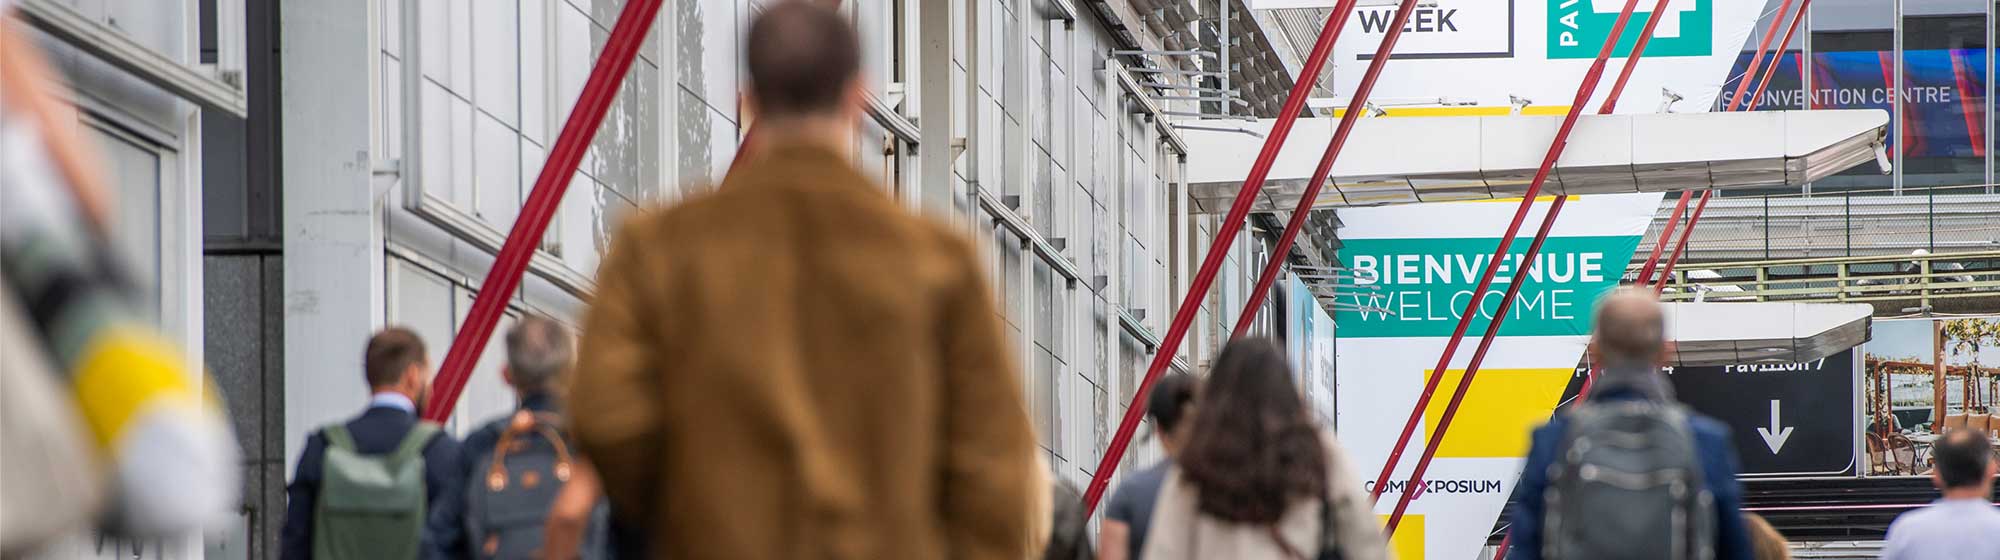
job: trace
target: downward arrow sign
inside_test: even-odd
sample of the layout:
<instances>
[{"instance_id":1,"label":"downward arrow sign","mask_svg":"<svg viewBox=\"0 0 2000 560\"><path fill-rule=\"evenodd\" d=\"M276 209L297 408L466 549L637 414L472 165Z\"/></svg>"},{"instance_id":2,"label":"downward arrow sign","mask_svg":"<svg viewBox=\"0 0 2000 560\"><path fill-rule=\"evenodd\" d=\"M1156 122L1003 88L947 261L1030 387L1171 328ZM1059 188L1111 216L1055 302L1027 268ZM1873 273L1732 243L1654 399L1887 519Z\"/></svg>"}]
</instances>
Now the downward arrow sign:
<instances>
[{"instance_id":1,"label":"downward arrow sign","mask_svg":"<svg viewBox=\"0 0 2000 560\"><path fill-rule=\"evenodd\" d=\"M1782 448L1793 431L1793 427L1780 427L1780 400L1771 399L1770 422L1770 428L1759 427L1757 430L1773 454L1777 454Z\"/></svg>"}]
</instances>

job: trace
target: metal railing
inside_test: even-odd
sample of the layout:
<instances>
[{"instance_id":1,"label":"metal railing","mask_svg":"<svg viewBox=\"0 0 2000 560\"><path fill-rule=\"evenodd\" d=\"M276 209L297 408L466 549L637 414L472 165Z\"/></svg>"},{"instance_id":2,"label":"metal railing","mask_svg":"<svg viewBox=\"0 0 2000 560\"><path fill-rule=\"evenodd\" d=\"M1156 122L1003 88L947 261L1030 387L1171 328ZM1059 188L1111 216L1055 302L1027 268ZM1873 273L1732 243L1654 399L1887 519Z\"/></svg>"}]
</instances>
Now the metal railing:
<instances>
[{"instance_id":1,"label":"metal railing","mask_svg":"<svg viewBox=\"0 0 2000 560\"><path fill-rule=\"evenodd\" d=\"M1962 300L1972 298L2000 298L2000 250L1919 255L1867 256L1701 263L1687 265L1675 272L1662 298L1667 301L1768 301L1863 303L1915 302L1911 307L1899 309L1907 314L1930 311L1945 300Z\"/></svg>"}]
</instances>

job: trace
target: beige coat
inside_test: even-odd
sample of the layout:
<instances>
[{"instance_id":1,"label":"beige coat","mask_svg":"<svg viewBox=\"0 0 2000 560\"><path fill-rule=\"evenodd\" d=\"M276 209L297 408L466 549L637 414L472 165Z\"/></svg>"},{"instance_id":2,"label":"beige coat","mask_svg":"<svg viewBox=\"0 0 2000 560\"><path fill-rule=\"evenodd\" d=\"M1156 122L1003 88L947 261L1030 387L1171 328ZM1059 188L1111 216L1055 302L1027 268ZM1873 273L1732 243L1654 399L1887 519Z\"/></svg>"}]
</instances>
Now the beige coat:
<instances>
[{"instance_id":1,"label":"beige coat","mask_svg":"<svg viewBox=\"0 0 2000 560\"><path fill-rule=\"evenodd\" d=\"M1270 560L1293 560L1275 543L1269 526L1254 526L1221 521L1200 513L1197 507L1197 490L1173 467L1161 489L1148 533L1144 556L1148 560L1213 559ZM1372 512L1360 481L1331 432L1323 432L1323 439L1328 455L1328 492L1336 520L1334 536L1344 560L1385 560L1390 557L1381 526ZM1302 500L1289 507L1277 525L1278 531L1291 547L1312 559L1317 551L1321 529L1319 500Z\"/></svg>"},{"instance_id":2,"label":"beige coat","mask_svg":"<svg viewBox=\"0 0 2000 560\"><path fill-rule=\"evenodd\" d=\"M716 192L625 220L599 272L597 297L587 313L570 407L576 437L600 473L616 513L646 533L656 557L753 559L1021 559L1029 556L1033 499L1046 489L1033 464L1034 442L1012 349L1004 338L981 256L960 233L907 212L833 150L796 145L771 147L734 172Z\"/></svg>"}]
</instances>

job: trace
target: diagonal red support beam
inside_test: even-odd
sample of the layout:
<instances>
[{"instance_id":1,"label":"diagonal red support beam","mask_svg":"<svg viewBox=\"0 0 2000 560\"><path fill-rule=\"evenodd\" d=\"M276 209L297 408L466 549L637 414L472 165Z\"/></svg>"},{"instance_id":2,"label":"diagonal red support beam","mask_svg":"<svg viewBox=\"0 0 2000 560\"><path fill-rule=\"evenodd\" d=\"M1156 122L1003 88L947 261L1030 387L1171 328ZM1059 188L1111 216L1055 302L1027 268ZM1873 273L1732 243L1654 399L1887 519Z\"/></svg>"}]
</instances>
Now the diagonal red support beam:
<instances>
[{"instance_id":1,"label":"diagonal red support beam","mask_svg":"<svg viewBox=\"0 0 2000 560\"><path fill-rule=\"evenodd\" d=\"M1487 293L1500 267L1508 255L1513 242L1567 142L1568 137L1596 89L1618 40L1636 7L1638 0L1627 0L1602 49L1589 68L1536 176L1524 194L1509 225L1502 236L1473 294ZM1484 298L1476 296L1470 299L1437 363L1431 370L1425 385L1371 491L1371 502L1378 501L1415 432L1417 427L1474 317L1479 316L1479 305ZM1419 463L1419 475L1435 447L1434 442ZM1387 527L1392 534L1399 518L1392 516ZM1405 504L1416 492L1405 491L1402 498ZM1434 438L1443 430L1434 430Z\"/></svg>"},{"instance_id":2,"label":"diagonal red support beam","mask_svg":"<svg viewBox=\"0 0 2000 560\"><path fill-rule=\"evenodd\" d=\"M1800 0L1799 9L1794 13L1785 33L1776 47L1770 63L1766 68L1745 111L1754 111L1759 104L1784 56L1787 46L1798 29L1812 0Z\"/></svg>"},{"instance_id":3,"label":"diagonal red support beam","mask_svg":"<svg viewBox=\"0 0 2000 560\"><path fill-rule=\"evenodd\" d=\"M1322 29L1306 59L1280 113L1219 229L1153 358L1106 452L1094 472L1093 478L1084 495L1084 516L1090 515L1099 502L1144 412L1144 403L1153 385L1171 363L1206 294L1243 225L1256 195L1260 190L1279 151L1305 106L1307 99L1332 51L1335 41L1353 12L1357 0L1341 0Z\"/></svg>"},{"instance_id":4,"label":"diagonal red support beam","mask_svg":"<svg viewBox=\"0 0 2000 560\"><path fill-rule=\"evenodd\" d=\"M1673 271L1687 247L1695 227L1712 196L1712 191L1704 191L1695 209L1690 216L1675 249L1663 267L1660 275L1654 287L1656 294L1663 292L1664 286L1672 277Z\"/></svg>"},{"instance_id":5,"label":"diagonal red support beam","mask_svg":"<svg viewBox=\"0 0 2000 560\"><path fill-rule=\"evenodd\" d=\"M1557 196L1552 202L1527 251L1517 263L1515 275L1493 315L1485 332L1430 438L1386 524L1385 531L1393 535L1409 506L1420 492L1423 478L1466 395L1512 304L1525 284L1534 259L1547 239L1569 196ZM1599 81L1630 17L1636 8L1638 0L1627 0L1605 43L1581 85L1562 126L1553 141L1522 204L1521 211L1529 207L1566 147L1569 135L1580 118L1584 106L1594 94ZM1522 213L1518 210L1515 219L1501 243L1485 279L1490 281L1506 251L1508 243L1517 232L1521 223ZM1652 31L1650 24L1629 55L1631 61L1642 57ZM1627 80L1637 63L1629 61L1616 80L1621 85ZM1609 97L1599 113L1615 109L1617 99ZM1662 1L1657 5L1650 22L1658 20L1666 2ZM1432 372L1432 379L1441 379L1445 369L1441 366ZM1413 408L1413 419L1422 416L1423 405ZM1375 490L1379 494L1385 485L1378 483ZM1483 294L1487 290L1483 286L1474 294ZM1477 306L1481 298L1475 297L1472 303ZM1613 91L1621 91L1621 87L1614 86Z\"/></svg>"},{"instance_id":6,"label":"diagonal red support beam","mask_svg":"<svg viewBox=\"0 0 2000 560\"><path fill-rule=\"evenodd\" d=\"M1403 0L1366 70L1334 134L1317 165L1304 193L1277 242L1273 256L1265 265L1254 288L1250 293L1234 328L1232 338L1244 336L1255 321L1258 311L1288 259L1283 256L1289 253L1323 187L1329 178L1330 172L1354 127L1366 112L1366 104L1403 31L1403 27L1414 11L1416 0Z\"/></svg>"},{"instance_id":7,"label":"diagonal red support beam","mask_svg":"<svg viewBox=\"0 0 2000 560\"><path fill-rule=\"evenodd\" d=\"M1749 89L1752 81L1752 77L1757 75L1762 61L1779 26L1783 20L1783 15L1790 10L1793 0L1784 0L1779 10L1765 31L1756 52L1741 79L1728 107L1727 111L1736 111L1744 102L1744 95ZM1776 64L1775 59L1772 64Z\"/></svg>"},{"instance_id":8,"label":"diagonal red support beam","mask_svg":"<svg viewBox=\"0 0 2000 560\"><path fill-rule=\"evenodd\" d=\"M1651 281L1651 275L1655 271L1666 246L1672 238L1694 192L1695 191L1683 191L1661 234L1635 280L1634 285L1648 285Z\"/></svg>"},{"instance_id":9,"label":"diagonal red support beam","mask_svg":"<svg viewBox=\"0 0 2000 560\"><path fill-rule=\"evenodd\" d=\"M1712 190L1704 190L1696 207L1689 217L1686 227L1682 229L1676 248L1666 262L1657 281L1653 286L1656 294L1662 293L1674 269L1689 243L1695 225L1700 218L1712 196ZM1762 97L1780 60L1774 55L1771 65L1758 85L1752 98L1752 102L1743 110L1755 110L1758 99ZM1784 44L1788 44L1799 23L1803 20L1812 0L1801 0L1799 9L1793 15L1783 42L1779 47L1781 57ZM1767 31L1764 43L1757 54L1757 58L1762 59L1768 47L1771 32ZM1774 31L1784 13L1780 12L1778 18L1774 18L1771 31ZM1646 280L1642 278L1637 285L1644 285ZM1732 103L1731 110L1736 110L1736 104Z\"/></svg>"},{"instance_id":10,"label":"diagonal red support beam","mask_svg":"<svg viewBox=\"0 0 2000 560\"><path fill-rule=\"evenodd\" d=\"M441 422L450 415L484 347L515 291L580 161L600 127L622 81L656 18L662 0L631 0L626 3L567 120L487 277L483 280L465 323L460 327L433 383L423 418Z\"/></svg>"}]
</instances>

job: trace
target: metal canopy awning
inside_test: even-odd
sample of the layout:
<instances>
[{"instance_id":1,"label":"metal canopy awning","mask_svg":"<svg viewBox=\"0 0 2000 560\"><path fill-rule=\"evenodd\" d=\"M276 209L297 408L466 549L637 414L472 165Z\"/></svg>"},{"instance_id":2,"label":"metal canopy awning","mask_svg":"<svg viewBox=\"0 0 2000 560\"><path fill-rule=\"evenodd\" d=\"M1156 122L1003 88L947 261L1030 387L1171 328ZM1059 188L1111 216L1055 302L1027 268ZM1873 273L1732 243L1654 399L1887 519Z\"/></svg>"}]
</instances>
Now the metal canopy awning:
<instances>
[{"instance_id":1,"label":"metal canopy awning","mask_svg":"<svg viewBox=\"0 0 2000 560\"><path fill-rule=\"evenodd\" d=\"M1885 139L1888 116L1882 109L1582 116L1544 194L1593 194L1763 187L1805 183L1874 160ZM1557 116L1485 116L1369 118L1361 121L1333 169L1331 183L1323 189L1315 207L1357 206L1517 197L1524 193L1563 117ZM1199 212L1224 213L1259 146L1241 134L1193 130L1183 133L1189 148L1188 181ZM1300 119L1276 161L1253 211L1294 209L1339 119ZM1266 132L1274 121L1267 119L1244 127Z\"/></svg>"},{"instance_id":2,"label":"metal canopy awning","mask_svg":"<svg viewBox=\"0 0 2000 560\"><path fill-rule=\"evenodd\" d=\"M1860 345L1869 340L1872 306L1865 304L1829 304L1750 302L1723 302L1719 303L1664 303L1669 336L1675 343L1675 355L1669 358L1676 366L1703 366L1766 363L1796 363L1820 359Z\"/></svg>"}]
</instances>

